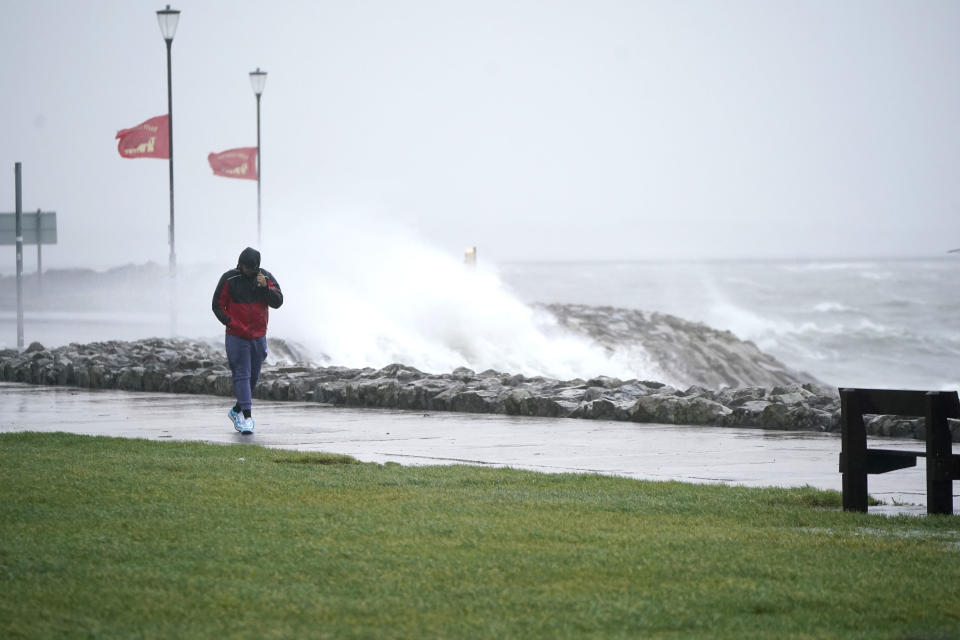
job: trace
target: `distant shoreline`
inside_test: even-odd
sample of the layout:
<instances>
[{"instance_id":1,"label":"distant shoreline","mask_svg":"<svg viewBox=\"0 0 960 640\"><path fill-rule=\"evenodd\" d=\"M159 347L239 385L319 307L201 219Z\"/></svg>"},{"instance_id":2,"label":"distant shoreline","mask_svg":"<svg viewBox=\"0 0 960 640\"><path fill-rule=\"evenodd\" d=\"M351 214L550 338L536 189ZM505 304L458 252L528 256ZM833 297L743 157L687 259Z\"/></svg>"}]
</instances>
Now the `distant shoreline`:
<instances>
[{"instance_id":1,"label":"distant shoreline","mask_svg":"<svg viewBox=\"0 0 960 640\"><path fill-rule=\"evenodd\" d=\"M959 260L960 256L956 255L960 250L944 249L942 253L919 255L841 256L797 257L739 257L669 258L630 258L538 259L528 260L516 259L490 260L489 263L498 266L529 265L578 265L645 264L721 264L742 263L747 264L770 263L778 264L795 263L849 263L853 264L877 262L912 262L928 260ZM96 275L130 269L150 270L155 269L159 272L168 273L167 265L151 261L144 263L126 263L107 266L101 265L92 266L66 265L45 266L43 276L53 276L70 273ZM207 262L183 262L178 264L178 270L209 269L221 269L220 265ZM24 276L37 276L35 259L25 246ZM15 271L0 270L0 280L16 277Z\"/></svg>"}]
</instances>

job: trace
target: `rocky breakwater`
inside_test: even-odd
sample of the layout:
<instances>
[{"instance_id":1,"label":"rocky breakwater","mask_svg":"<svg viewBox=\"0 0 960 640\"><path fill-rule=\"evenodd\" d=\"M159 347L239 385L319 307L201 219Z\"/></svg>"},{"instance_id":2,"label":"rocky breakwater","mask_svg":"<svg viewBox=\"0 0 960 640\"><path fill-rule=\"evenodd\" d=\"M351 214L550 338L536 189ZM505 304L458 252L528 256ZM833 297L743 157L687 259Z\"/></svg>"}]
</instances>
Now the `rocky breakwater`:
<instances>
[{"instance_id":1,"label":"rocky breakwater","mask_svg":"<svg viewBox=\"0 0 960 640\"><path fill-rule=\"evenodd\" d=\"M557 380L488 370L478 373L462 367L446 374L430 374L396 363L380 369L312 366L281 361L266 365L254 395L261 399L311 401L341 406L437 411L451 411L536 416L618 420L651 423L745 427L785 430L836 431L839 427L839 403L838 396L813 383L795 383L770 387L752 386L714 390L694 385L682 390L656 381L622 380L602 376L589 379ZM0 376L4 381L48 385L232 396L230 370L219 348L199 341L151 339L131 342L113 341L61 347L49 350L36 343L22 353L10 350L0 351ZM922 421L878 419L870 421L868 428L873 434L923 438ZM271 341L271 351L293 357L297 352L281 341Z\"/></svg>"},{"instance_id":2,"label":"rocky breakwater","mask_svg":"<svg viewBox=\"0 0 960 640\"><path fill-rule=\"evenodd\" d=\"M742 340L729 331L724 331L667 314L615 307L566 304L539 305L556 318L559 325L566 329L586 336L606 349L611 355L616 354L631 363L636 371L651 368L660 373L664 379L680 386L697 385L710 388L756 386L769 387L807 383L827 388L810 374L792 369L769 354L762 351L752 342Z\"/></svg>"}]
</instances>

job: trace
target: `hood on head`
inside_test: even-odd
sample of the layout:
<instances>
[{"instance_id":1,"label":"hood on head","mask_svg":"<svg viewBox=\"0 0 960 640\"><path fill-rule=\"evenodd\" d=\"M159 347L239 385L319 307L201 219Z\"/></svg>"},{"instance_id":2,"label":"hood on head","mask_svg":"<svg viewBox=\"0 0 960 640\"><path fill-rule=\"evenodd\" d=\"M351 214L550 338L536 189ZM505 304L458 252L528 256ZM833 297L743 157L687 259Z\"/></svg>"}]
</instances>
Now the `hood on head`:
<instances>
[{"instance_id":1,"label":"hood on head","mask_svg":"<svg viewBox=\"0 0 960 640\"><path fill-rule=\"evenodd\" d=\"M240 265L245 265L259 269L261 257L260 252L250 247L246 247L241 253L238 260L238 269Z\"/></svg>"}]
</instances>

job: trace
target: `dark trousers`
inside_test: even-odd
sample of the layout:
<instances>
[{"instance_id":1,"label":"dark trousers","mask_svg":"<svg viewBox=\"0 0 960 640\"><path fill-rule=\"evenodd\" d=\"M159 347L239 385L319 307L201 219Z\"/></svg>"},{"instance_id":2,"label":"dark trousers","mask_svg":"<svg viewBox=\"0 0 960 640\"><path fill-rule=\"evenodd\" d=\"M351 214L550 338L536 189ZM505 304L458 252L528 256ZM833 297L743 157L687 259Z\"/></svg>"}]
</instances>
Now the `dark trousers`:
<instances>
[{"instance_id":1,"label":"dark trousers","mask_svg":"<svg viewBox=\"0 0 960 640\"><path fill-rule=\"evenodd\" d=\"M250 410L252 406L252 394L260 374L262 364L267 355L266 337L251 339L246 339L226 334L225 344L226 352L231 370L234 389L238 404L242 410Z\"/></svg>"}]
</instances>

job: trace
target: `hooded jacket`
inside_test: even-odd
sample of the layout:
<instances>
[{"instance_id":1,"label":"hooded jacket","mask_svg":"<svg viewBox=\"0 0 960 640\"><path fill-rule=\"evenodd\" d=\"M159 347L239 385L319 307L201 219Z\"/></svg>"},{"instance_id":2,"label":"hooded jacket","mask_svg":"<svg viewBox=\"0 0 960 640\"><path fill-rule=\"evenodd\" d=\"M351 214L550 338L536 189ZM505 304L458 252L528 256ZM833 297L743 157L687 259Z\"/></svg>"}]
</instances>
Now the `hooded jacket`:
<instances>
[{"instance_id":1,"label":"hooded jacket","mask_svg":"<svg viewBox=\"0 0 960 640\"><path fill-rule=\"evenodd\" d=\"M237 267L226 272L222 275L213 294L212 307L214 313L220 322L225 325L227 334L246 339L253 339L265 336L269 317L268 307L279 308L283 302L283 295L278 282L270 272L259 268L260 262L260 253L248 246L240 255ZM242 264L255 268L266 277L266 286L261 287L257 285L256 275L245 276L240 268Z\"/></svg>"}]
</instances>

